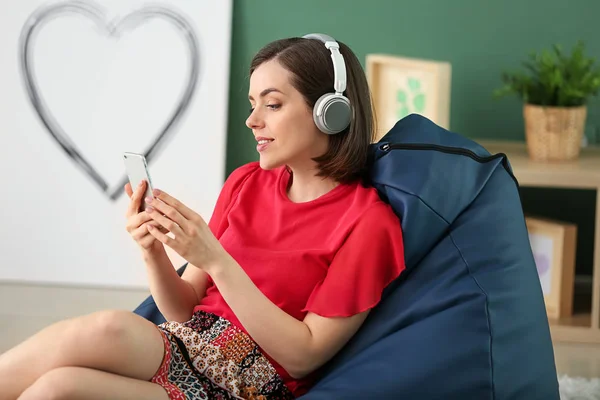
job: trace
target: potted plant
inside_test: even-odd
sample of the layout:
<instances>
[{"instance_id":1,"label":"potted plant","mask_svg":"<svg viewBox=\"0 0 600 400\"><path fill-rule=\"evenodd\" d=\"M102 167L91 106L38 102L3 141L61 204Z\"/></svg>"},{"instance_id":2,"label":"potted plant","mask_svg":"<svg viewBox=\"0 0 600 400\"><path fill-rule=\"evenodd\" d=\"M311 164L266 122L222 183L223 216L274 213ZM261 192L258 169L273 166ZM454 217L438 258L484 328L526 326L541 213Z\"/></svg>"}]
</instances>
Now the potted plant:
<instances>
[{"instance_id":1,"label":"potted plant","mask_svg":"<svg viewBox=\"0 0 600 400\"><path fill-rule=\"evenodd\" d=\"M572 50L571 54L564 54L560 45L554 45L553 49L531 54L528 61L523 62L526 72L504 72L502 76L503 86L493 92L496 97L515 95L522 99L524 103L523 112L527 147L530 158L542 161L560 161L576 159L579 155L587 114L587 102L593 96L597 95L600 85L600 71L594 58L586 56L583 42L579 40Z\"/></svg>"}]
</instances>

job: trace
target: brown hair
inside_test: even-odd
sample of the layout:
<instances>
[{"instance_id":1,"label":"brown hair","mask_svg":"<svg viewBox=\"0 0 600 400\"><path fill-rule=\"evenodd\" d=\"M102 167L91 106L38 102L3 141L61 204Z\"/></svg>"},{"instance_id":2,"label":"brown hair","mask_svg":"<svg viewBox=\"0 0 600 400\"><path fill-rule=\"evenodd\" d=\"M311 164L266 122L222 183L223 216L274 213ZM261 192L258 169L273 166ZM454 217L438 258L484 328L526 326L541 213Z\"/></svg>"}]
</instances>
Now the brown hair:
<instances>
[{"instance_id":1,"label":"brown hair","mask_svg":"<svg viewBox=\"0 0 600 400\"><path fill-rule=\"evenodd\" d=\"M341 183L348 183L361 179L364 175L367 162L368 147L374 138L374 122L370 91L362 66L356 56L348 46L338 41L346 67L347 85L344 95L349 99L353 114L349 127L337 134L330 136L328 149L325 154L313 159L318 165L319 171L318 176L329 177ZM311 110L322 95L328 92L333 92L334 72L330 52L321 41L313 39L295 38L286 38L269 43L256 54L251 63L250 76L262 63L275 59L293 75L291 84L302 94Z\"/></svg>"}]
</instances>

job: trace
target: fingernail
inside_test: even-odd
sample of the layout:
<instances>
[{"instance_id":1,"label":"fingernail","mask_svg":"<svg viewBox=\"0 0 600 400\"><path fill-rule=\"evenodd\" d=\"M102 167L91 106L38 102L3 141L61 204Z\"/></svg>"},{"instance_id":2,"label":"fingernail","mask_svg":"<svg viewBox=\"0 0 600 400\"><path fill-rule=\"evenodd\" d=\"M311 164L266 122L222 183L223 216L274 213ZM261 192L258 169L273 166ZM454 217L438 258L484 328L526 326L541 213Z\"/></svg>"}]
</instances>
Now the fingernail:
<instances>
[{"instance_id":1,"label":"fingernail","mask_svg":"<svg viewBox=\"0 0 600 400\"><path fill-rule=\"evenodd\" d=\"M145 209L147 213L150 213L154 211L155 210L151 207L146 207L146 209Z\"/></svg>"},{"instance_id":2,"label":"fingernail","mask_svg":"<svg viewBox=\"0 0 600 400\"><path fill-rule=\"evenodd\" d=\"M139 182L138 187L142 187L143 184L143 180Z\"/></svg>"},{"instance_id":3,"label":"fingernail","mask_svg":"<svg viewBox=\"0 0 600 400\"><path fill-rule=\"evenodd\" d=\"M150 197L146 197L145 200L146 203L150 204L152 202L152 198Z\"/></svg>"},{"instance_id":4,"label":"fingernail","mask_svg":"<svg viewBox=\"0 0 600 400\"><path fill-rule=\"evenodd\" d=\"M153 192L154 196L159 196L161 193L162 192L158 189L154 189Z\"/></svg>"}]
</instances>

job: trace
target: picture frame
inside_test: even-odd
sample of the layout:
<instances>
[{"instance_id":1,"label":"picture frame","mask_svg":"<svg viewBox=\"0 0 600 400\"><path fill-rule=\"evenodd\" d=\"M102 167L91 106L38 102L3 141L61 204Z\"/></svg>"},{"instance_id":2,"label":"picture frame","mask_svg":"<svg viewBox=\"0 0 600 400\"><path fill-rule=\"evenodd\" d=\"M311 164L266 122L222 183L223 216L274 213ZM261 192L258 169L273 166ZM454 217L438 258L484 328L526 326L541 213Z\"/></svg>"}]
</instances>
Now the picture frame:
<instances>
[{"instance_id":1,"label":"picture frame","mask_svg":"<svg viewBox=\"0 0 600 400\"><path fill-rule=\"evenodd\" d=\"M542 288L548 319L559 319L573 316L573 306L577 234L577 226L571 223L529 215L525 217L530 242Z\"/></svg>"},{"instance_id":2,"label":"picture frame","mask_svg":"<svg viewBox=\"0 0 600 400\"><path fill-rule=\"evenodd\" d=\"M445 129L450 129L450 111L451 77L452 71L451 64L447 62L412 58L386 54L367 54L366 59L366 73L370 89L373 97L374 109L377 123L376 132L376 142L391 129L397 121L412 113L423 115Z\"/></svg>"}]
</instances>

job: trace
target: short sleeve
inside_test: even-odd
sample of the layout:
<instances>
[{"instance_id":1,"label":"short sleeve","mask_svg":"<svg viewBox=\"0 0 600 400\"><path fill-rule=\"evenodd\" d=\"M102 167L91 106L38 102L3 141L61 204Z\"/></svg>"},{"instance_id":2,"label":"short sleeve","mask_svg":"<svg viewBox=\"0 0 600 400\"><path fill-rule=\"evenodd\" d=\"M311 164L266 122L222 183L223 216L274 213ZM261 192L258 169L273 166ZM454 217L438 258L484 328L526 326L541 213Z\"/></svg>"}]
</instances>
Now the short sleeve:
<instances>
[{"instance_id":1,"label":"short sleeve","mask_svg":"<svg viewBox=\"0 0 600 400\"><path fill-rule=\"evenodd\" d=\"M399 219L388 205L384 203L377 203L362 215L336 254L330 265L326 276L315 288L311 294L303 311L312 312L325 317L350 316L363 312L377 305L386 286L399 276L405 268L403 238Z\"/></svg>"},{"instance_id":2,"label":"short sleeve","mask_svg":"<svg viewBox=\"0 0 600 400\"><path fill-rule=\"evenodd\" d=\"M213 234L218 240L228 225L226 217L238 194L247 178L260 167L259 162L251 162L237 168L229 175L224 184L217 199L214 209L208 224Z\"/></svg>"}]
</instances>

